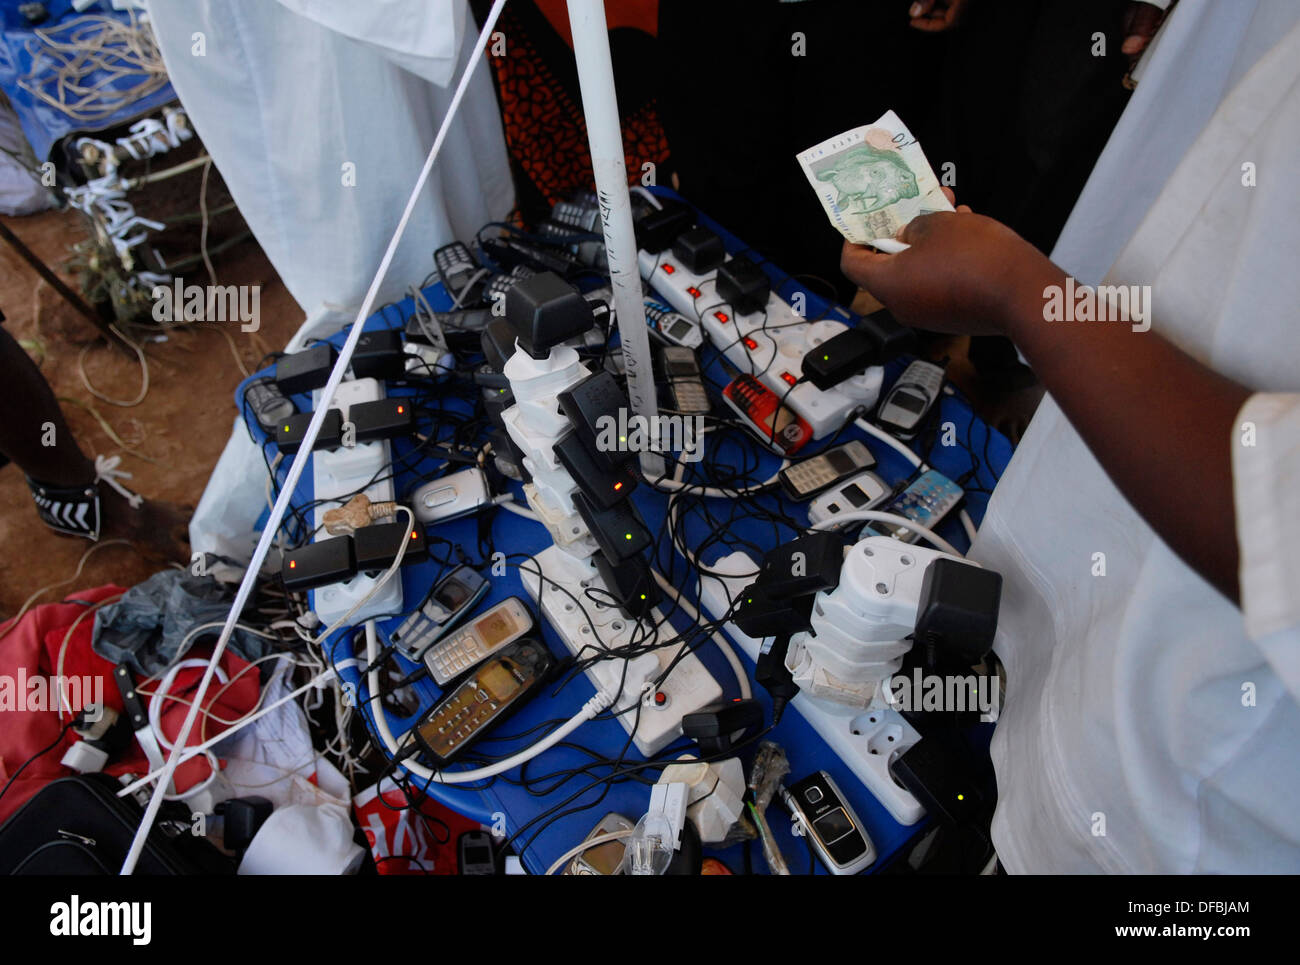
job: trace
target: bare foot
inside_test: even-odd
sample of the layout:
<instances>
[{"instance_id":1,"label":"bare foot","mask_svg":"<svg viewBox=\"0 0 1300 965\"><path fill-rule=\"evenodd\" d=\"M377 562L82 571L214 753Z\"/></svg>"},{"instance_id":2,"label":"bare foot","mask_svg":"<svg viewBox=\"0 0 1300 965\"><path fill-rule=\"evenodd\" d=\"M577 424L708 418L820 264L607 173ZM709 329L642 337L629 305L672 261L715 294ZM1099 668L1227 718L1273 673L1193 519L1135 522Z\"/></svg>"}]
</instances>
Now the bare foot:
<instances>
[{"instance_id":1,"label":"bare foot","mask_svg":"<svg viewBox=\"0 0 1300 965\"><path fill-rule=\"evenodd\" d=\"M157 562L177 562L188 565L190 559L188 524L193 508L162 501L145 500L138 508L132 508L125 498L105 485L101 494L101 539L124 539L130 542L146 557Z\"/></svg>"}]
</instances>

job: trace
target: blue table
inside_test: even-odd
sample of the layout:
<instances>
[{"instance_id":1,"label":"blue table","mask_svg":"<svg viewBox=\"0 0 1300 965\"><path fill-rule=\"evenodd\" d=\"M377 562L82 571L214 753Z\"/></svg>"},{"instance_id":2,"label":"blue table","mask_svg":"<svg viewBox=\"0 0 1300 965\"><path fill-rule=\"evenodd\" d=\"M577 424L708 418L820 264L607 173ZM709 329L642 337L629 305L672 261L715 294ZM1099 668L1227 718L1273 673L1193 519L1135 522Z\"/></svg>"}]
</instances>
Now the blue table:
<instances>
[{"instance_id":1,"label":"blue table","mask_svg":"<svg viewBox=\"0 0 1300 965\"><path fill-rule=\"evenodd\" d=\"M648 805L650 785L625 777L618 783L587 786L611 770L603 765L536 795L517 784L517 771L482 786L429 785L428 794L461 813L514 835L550 808L564 814L543 830L536 823L513 841L529 871L538 874L587 834L605 812L616 811L636 821ZM900 826L855 778L796 711L791 710L768 736L786 749L794 780L822 767L832 774L866 825L883 864L924 825ZM964 398L954 394L943 398L938 421L954 423L959 444L923 454L933 467L955 479L977 466L968 487L966 509L977 522L982 518L988 494L1012 454L1008 441L976 418ZM500 726L498 732L474 747L498 759L537 740L534 728L573 717L595 690L582 673L555 692L543 693ZM546 752L526 766L531 779L593 764L593 754L635 762L643 760L617 720L601 719L583 724L568 741ZM497 509L486 531L498 550L514 555L505 575L494 577L483 607L515 594L532 605L517 575L521 554L535 554L551 544L543 525ZM479 522L465 518L430 529L431 550L436 536L455 542L486 575L488 559L479 551ZM727 539L766 548L799 535L795 529L742 518L727 533ZM409 461L395 476L399 499L424 480L441 461L413 456L411 442L394 441L394 458ZM764 261L775 289L788 299L797 290L805 293L809 316L853 318ZM891 484L910 475L913 468L897 453L851 426L839 439L863 438L878 459L878 473ZM415 608L444 570L437 562L402 568L405 609ZM790 834L789 821L774 807L768 817L793 871L807 868L806 846ZM652 530L662 535L668 497L642 484L632 496ZM734 675L712 642L696 651L729 696L740 695ZM656 560L662 572L692 595L685 562L660 538ZM366 321L366 329L403 328L414 309L409 299L380 311ZM434 702L439 690L427 679L416 684L423 702L420 712L406 719L387 714L394 735L405 733ZM701 362L707 377L719 385L728 381L716 351L704 349ZM347 658L354 632L340 631L326 643L334 660ZM340 677L358 689L366 716L374 711L354 667L341 668ZM959 523L951 517L937 531L960 548L969 545ZM765 504L780 507L802 522L806 510L778 495L760 497ZM450 299L438 284L424 290L435 310L450 309ZM702 214L699 221L718 232L734 254L746 246ZM710 535L703 521L686 519L691 546ZM739 846L712 853L738 872L742 856ZM774 455L761 457L753 479L770 477L779 463ZM300 507L311 500L311 473L306 472L294 498ZM545 624L541 634L556 655L568 653L563 644ZM682 739L660 757L691 753L695 744ZM266 445L266 436L247 412L244 417L254 438ZM886 368L886 386L896 378L906 363L900 359ZM397 616L378 622L382 640L401 620ZM705 566L727 550L713 546L700 560ZM678 611L669 617L680 630L691 625ZM301 412L311 409L309 398L295 398ZM448 403L448 408L468 413L469 404ZM765 692L756 686L756 695L771 713ZM655 769L640 772L651 782L659 775ZM523 503L521 486L512 484L516 500ZM766 870L761 857L754 858L755 871ZM346 335L340 333L329 340L340 346ZM748 765L753 746L741 754ZM247 381L236 391L237 406ZM732 458L725 446L717 457ZM819 450L828 440L809 445Z\"/></svg>"},{"instance_id":2,"label":"blue table","mask_svg":"<svg viewBox=\"0 0 1300 965\"><path fill-rule=\"evenodd\" d=\"M68 134L103 130L132 121L176 100L176 94L169 83L103 119L90 123L75 121L65 113L36 97L19 85L18 80L32 73L33 59L27 49L28 42L36 38L33 29L49 29L79 15L72 10L70 0L47 0L50 18L36 28L31 28L17 10L23 0L0 0L0 85L12 104L23 130L39 162L51 159L53 146ZM112 10L107 0L102 0L84 13L109 16L128 22L127 12ZM107 89L131 89L141 78L131 77L114 80L106 85ZM94 85L94 78L86 78L87 85Z\"/></svg>"}]
</instances>

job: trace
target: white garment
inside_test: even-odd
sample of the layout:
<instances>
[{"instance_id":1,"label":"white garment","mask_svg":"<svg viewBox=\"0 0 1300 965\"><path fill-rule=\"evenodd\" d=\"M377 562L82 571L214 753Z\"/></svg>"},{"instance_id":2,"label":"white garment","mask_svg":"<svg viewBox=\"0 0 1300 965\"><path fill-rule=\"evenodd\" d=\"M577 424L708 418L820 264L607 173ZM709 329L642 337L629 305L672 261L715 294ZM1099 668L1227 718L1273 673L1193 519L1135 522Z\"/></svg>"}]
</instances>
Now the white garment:
<instances>
[{"instance_id":1,"label":"white garment","mask_svg":"<svg viewBox=\"0 0 1300 965\"><path fill-rule=\"evenodd\" d=\"M292 295L311 318L327 308L346 315L358 309L429 150L478 33L462 0L194 0L186 3L151 3L153 23L172 84L250 227ZM481 60L379 296L382 305L433 271L432 250L452 240L469 236L487 221L505 216L513 205L513 190L501 124L488 66Z\"/></svg>"},{"instance_id":2,"label":"white garment","mask_svg":"<svg viewBox=\"0 0 1300 965\"><path fill-rule=\"evenodd\" d=\"M150 4L153 23L173 85L256 238L307 318L285 349L300 349L308 337L328 335L353 321L433 141L478 34L463 0L189 0ZM432 251L453 240L470 238L485 222L505 218L515 202L496 95L483 57L479 63L379 293L379 304L394 300L433 271ZM251 555L267 471L239 420L190 522L191 549L244 560Z\"/></svg>"},{"instance_id":3,"label":"white garment","mask_svg":"<svg viewBox=\"0 0 1300 965\"><path fill-rule=\"evenodd\" d=\"M1236 421L1255 423L1254 447L1238 432L1224 442L1232 451L1243 607L1239 611L1176 557L1131 508L1051 399L1044 401L992 498L973 556L1006 577L996 650L1006 664L1009 691L991 747L1000 790L992 834L1000 857L1011 872L1255 872L1300 870L1300 766L1300 571L1290 557L1300 540L1300 394L1300 339L1295 306L1300 303L1300 208L1294 186L1295 161L1300 155L1300 26L1300 6L1285 0L1214 5L1184 0L1081 199L1054 257L1091 283L1108 264L1107 283L1152 285L1153 329L1205 363L1256 391ZM1241 78L1216 110L1181 97L1177 85L1224 84ZM1144 164L1173 172L1158 191L1149 190ZM1224 7L1240 13L1239 30L1225 30ZM1243 186L1244 163L1254 163L1258 186ZM1220 50L1206 44L1208 24L1218 24ZM1267 24L1275 46L1265 54L1259 29ZM1182 139L1180 164L1161 156ZM1197 485L1197 466L1189 465L1185 485Z\"/></svg>"}]
</instances>

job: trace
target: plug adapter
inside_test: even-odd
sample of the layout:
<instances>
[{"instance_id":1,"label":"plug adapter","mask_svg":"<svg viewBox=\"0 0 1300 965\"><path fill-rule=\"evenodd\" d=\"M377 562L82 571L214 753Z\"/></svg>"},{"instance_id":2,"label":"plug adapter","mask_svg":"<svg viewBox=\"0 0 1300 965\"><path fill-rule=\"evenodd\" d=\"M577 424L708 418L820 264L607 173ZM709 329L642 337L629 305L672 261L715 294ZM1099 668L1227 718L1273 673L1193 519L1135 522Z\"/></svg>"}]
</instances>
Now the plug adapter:
<instances>
[{"instance_id":1,"label":"plug adapter","mask_svg":"<svg viewBox=\"0 0 1300 965\"><path fill-rule=\"evenodd\" d=\"M576 430L570 430L555 443L554 451L560 462L589 501L600 510L609 509L626 498L637 487L637 476L627 464L611 464L604 458L597 459L580 440Z\"/></svg>"},{"instance_id":2,"label":"plug adapter","mask_svg":"<svg viewBox=\"0 0 1300 965\"><path fill-rule=\"evenodd\" d=\"M661 598L658 585L651 573L649 564L643 557L637 556L619 563L612 563L601 553L597 553L594 558L598 572L603 582L615 599L622 613L630 619L642 619L659 603Z\"/></svg>"},{"instance_id":3,"label":"plug adapter","mask_svg":"<svg viewBox=\"0 0 1300 965\"><path fill-rule=\"evenodd\" d=\"M284 554L281 573L285 589L291 592L299 592L346 580L356 573L352 537L338 536L321 539Z\"/></svg>"},{"instance_id":4,"label":"plug adapter","mask_svg":"<svg viewBox=\"0 0 1300 965\"><path fill-rule=\"evenodd\" d=\"M720 265L717 270L717 292L737 313L746 314L761 310L767 303L770 292L770 280L764 271L747 256L740 255Z\"/></svg>"},{"instance_id":5,"label":"plug adapter","mask_svg":"<svg viewBox=\"0 0 1300 965\"><path fill-rule=\"evenodd\" d=\"M677 237L692 227L694 218L690 208L682 203L671 199L663 199L661 208L648 210L635 219L634 230L637 247L653 254L657 254L669 248Z\"/></svg>"},{"instance_id":6,"label":"plug adapter","mask_svg":"<svg viewBox=\"0 0 1300 965\"><path fill-rule=\"evenodd\" d=\"M505 294L506 317L519 336L519 345L535 359L546 359L553 347L592 328L595 322L591 307L576 288L552 272L543 272L516 282Z\"/></svg>"},{"instance_id":7,"label":"plug adapter","mask_svg":"<svg viewBox=\"0 0 1300 965\"><path fill-rule=\"evenodd\" d=\"M705 757L730 753L734 744L763 726L763 712L761 704L754 698L735 698L716 701L682 717L682 734L696 741Z\"/></svg>"},{"instance_id":8,"label":"plug adapter","mask_svg":"<svg viewBox=\"0 0 1300 965\"><path fill-rule=\"evenodd\" d=\"M620 411L625 413L631 405L613 375L601 369L557 395L557 400L560 410L573 424L578 437L591 454L598 458L602 457L611 464L628 463L636 458L636 452L626 445L626 439L620 436L617 440L606 439L606 443L617 441L617 446L601 443L601 437L612 427L618 429L627 424L628 418L619 419Z\"/></svg>"},{"instance_id":9,"label":"plug adapter","mask_svg":"<svg viewBox=\"0 0 1300 965\"><path fill-rule=\"evenodd\" d=\"M580 492L573 495L573 503L605 556L613 563L622 563L638 555L652 544L652 536L631 501L623 501L608 509L598 509Z\"/></svg>"},{"instance_id":10,"label":"plug adapter","mask_svg":"<svg viewBox=\"0 0 1300 965\"><path fill-rule=\"evenodd\" d=\"M719 267L724 262L726 255L725 245L720 237L708 228L696 227L684 232L677 237L672 246L672 254L681 264L695 274L702 275Z\"/></svg>"},{"instance_id":11,"label":"plug adapter","mask_svg":"<svg viewBox=\"0 0 1300 965\"><path fill-rule=\"evenodd\" d=\"M358 443L379 439L388 439L411 434L415 428L414 413L408 398L385 398L363 403L354 403L349 407L348 418L355 428L355 438Z\"/></svg>"},{"instance_id":12,"label":"plug adapter","mask_svg":"<svg viewBox=\"0 0 1300 965\"><path fill-rule=\"evenodd\" d=\"M923 576L914 637L936 656L949 656L967 666L979 662L992 648L997 627L1002 581L1001 573L958 560L941 557L930 562Z\"/></svg>"},{"instance_id":13,"label":"plug adapter","mask_svg":"<svg viewBox=\"0 0 1300 965\"><path fill-rule=\"evenodd\" d=\"M306 412L293 414L277 424L275 439L279 451L287 455L292 455L298 452L314 412ZM327 412L312 450L331 449L338 448L341 443L342 427L342 412L336 408L331 408Z\"/></svg>"},{"instance_id":14,"label":"plug adapter","mask_svg":"<svg viewBox=\"0 0 1300 965\"><path fill-rule=\"evenodd\" d=\"M352 536L355 570L360 573L383 570L392 565L407 530L407 523L404 517L395 522L370 524L356 529ZM406 551L402 559L402 565L421 563L428 559L428 549L423 525L417 520L414 525Z\"/></svg>"},{"instance_id":15,"label":"plug adapter","mask_svg":"<svg viewBox=\"0 0 1300 965\"><path fill-rule=\"evenodd\" d=\"M375 378L379 381L404 378L407 356L403 349L401 333L395 330L385 329L365 332L360 336L350 362L355 378Z\"/></svg>"},{"instance_id":16,"label":"plug adapter","mask_svg":"<svg viewBox=\"0 0 1300 965\"><path fill-rule=\"evenodd\" d=\"M284 395L290 395L309 392L325 385L337 360L337 350L330 342L319 342L305 350L284 356L277 363L275 371L276 385Z\"/></svg>"},{"instance_id":17,"label":"plug adapter","mask_svg":"<svg viewBox=\"0 0 1300 965\"><path fill-rule=\"evenodd\" d=\"M765 554L757 582L770 598L777 601L809 595L838 586L844 557L844 541L836 534L829 531L816 531L776 547Z\"/></svg>"}]
</instances>

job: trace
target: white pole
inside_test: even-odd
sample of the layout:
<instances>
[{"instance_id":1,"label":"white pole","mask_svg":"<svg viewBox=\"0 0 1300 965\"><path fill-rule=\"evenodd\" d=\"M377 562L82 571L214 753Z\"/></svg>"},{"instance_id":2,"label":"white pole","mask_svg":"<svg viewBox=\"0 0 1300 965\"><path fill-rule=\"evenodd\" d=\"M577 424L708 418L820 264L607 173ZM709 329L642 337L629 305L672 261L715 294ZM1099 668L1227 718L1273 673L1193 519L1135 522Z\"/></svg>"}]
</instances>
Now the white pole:
<instances>
[{"instance_id":1,"label":"white pole","mask_svg":"<svg viewBox=\"0 0 1300 965\"><path fill-rule=\"evenodd\" d=\"M658 410L632 218L627 176L603 0L567 0L584 114L588 132L618 327L625 364L632 413L647 419L647 431L654 425ZM656 453L641 452L640 462L643 473L652 480L664 476L664 459Z\"/></svg>"}]
</instances>

